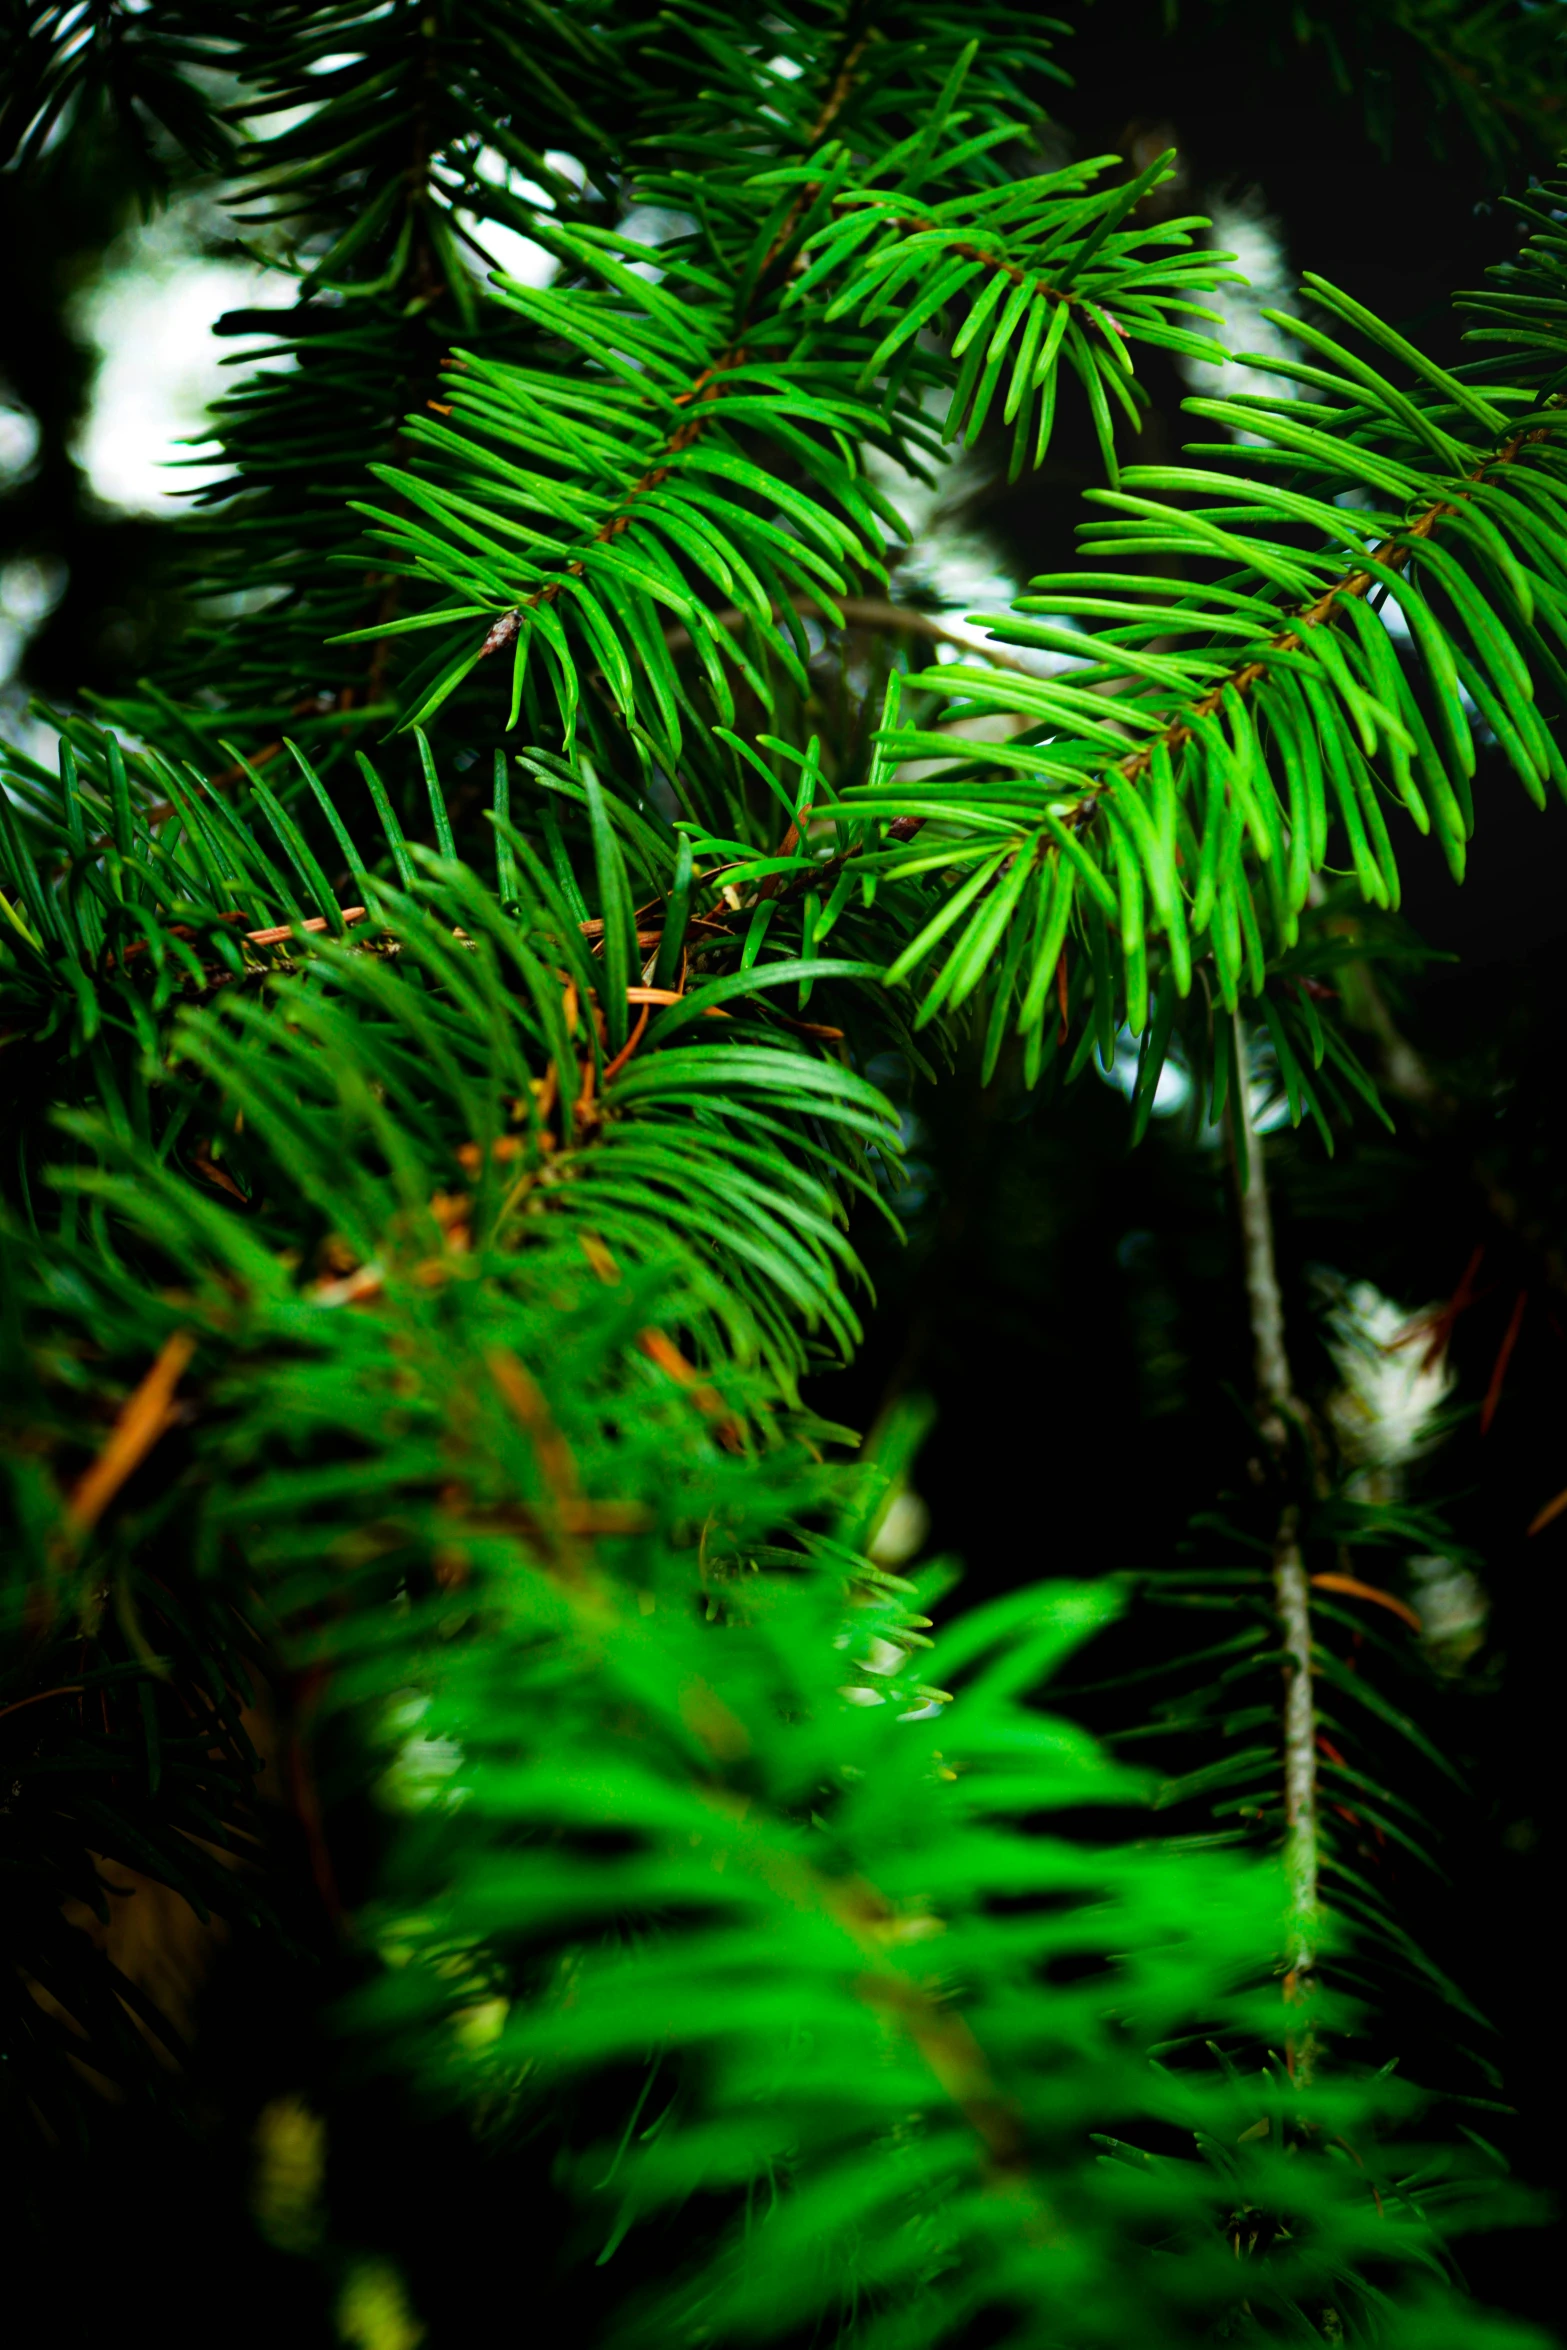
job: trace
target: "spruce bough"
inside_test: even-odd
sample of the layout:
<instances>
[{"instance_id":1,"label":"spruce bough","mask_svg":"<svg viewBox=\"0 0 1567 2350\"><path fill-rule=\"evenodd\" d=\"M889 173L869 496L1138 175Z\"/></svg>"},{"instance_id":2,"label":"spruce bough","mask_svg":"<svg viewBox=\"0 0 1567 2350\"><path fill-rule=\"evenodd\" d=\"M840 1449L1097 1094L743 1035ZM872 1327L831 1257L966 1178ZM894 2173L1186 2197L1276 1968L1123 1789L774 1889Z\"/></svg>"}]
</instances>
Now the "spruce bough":
<instances>
[{"instance_id":1,"label":"spruce bough","mask_svg":"<svg viewBox=\"0 0 1567 2350\"><path fill-rule=\"evenodd\" d=\"M1211 2341L1237 2329L1447 2346L1518 2338L1461 2298L1442 2235L1484 2200L1455 2148L1423 2141L1420 2097L1356 2060L1357 2011L1333 1965L1399 1932L1335 1879L1316 1735L1332 1623L1309 1569L1325 1494L1320 1437L1291 1393L1245 1079L1248 1030L1268 1036L1296 1124L1381 1105L1321 986L1345 959L1345 903L1398 904L1397 825L1434 832L1462 875L1477 727L1489 728L1533 797L1562 785L1567 519L1555 190L1523 201L1535 237L1472 303L1476 358L1448 372L1319 280L1272 393L1189 404L1228 435L1176 467L1123 467L1143 346L1203 361L1218 257L1195 220L1142 221L1165 163L1026 169L1054 62L1029 13L787 9L758 47L727 8L274 8L257 20L160 11L174 67L219 63L245 94L185 133L208 163L246 126L234 204L298 270L299 300L216 422L233 470L188 531L204 619L132 704L61 721L58 766L6 753L0 1007L15 1146L6 1174L8 1970L6 2129L89 2137L102 2082L169 2094L147 2044L173 2027L67 1917L119 1866L266 1929L254 1700L291 1709L317 1887L373 1963L342 2027L402 2080L507 2145L549 2136L562 2262L609 2268L603 2339L729 2343L830 2326L866 2343ZM1273 1728L1185 1793L1283 1788L1285 1870L1212 1839L1117 1833L1152 1784L1034 1702L1050 1671L1115 1610L1106 1587L1052 1583L931 1622L946 1573L891 1574L874 1544L919 1432L894 1414L858 1464L801 1387L862 1334L850 1209L889 1214L901 1129L870 1069L1018 1056L1028 1084L1111 1060L1123 1029L1139 1040L1138 1121L1175 1052L1233 1133L1257 1331L1275 1632L1246 1651ZM888 482L1001 425L1014 475L1045 460L1061 398L1087 405L1105 475L1082 563L986 621L995 657L918 668L895 610L851 728L829 737L813 711L811 630L884 609L901 521ZM305 1721L336 1720L395 1825L381 1882L347 1917L310 1781ZM24 148L95 64L70 14L38 13ZM522 228L555 263L542 289L486 269L484 220Z\"/></svg>"}]
</instances>

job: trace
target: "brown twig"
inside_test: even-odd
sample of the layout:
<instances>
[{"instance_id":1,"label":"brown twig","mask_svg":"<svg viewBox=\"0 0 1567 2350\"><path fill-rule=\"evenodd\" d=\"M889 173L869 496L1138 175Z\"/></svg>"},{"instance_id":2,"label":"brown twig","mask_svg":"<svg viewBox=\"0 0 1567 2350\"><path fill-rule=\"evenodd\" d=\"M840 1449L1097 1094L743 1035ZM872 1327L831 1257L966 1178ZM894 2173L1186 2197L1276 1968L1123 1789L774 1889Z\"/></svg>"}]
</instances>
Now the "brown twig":
<instances>
[{"instance_id":1,"label":"brown twig","mask_svg":"<svg viewBox=\"0 0 1567 2350\"><path fill-rule=\"evenodd\" d=\"M1480 1432L1482 1436L1488 1434L1500 1404L1507 1369L1520 1332L1528 1300L1528 1290L1520 1288L1496 1357L1480 1417Z\"/></svg>"},{"instance_id":2,"label":"brown twig","mask_svg":"<svg viewBox=\"0 0 1567 2350\"><path fill-rule=\"evenodd\" d=\"M84 1687L82 1683L60 1685L25 1696L0 1708L0 1720L41 1702L68 1694L81 1694Z\"/></svg>"},{"instance_id":3,"label":"brown twig","mask_svg":"<svg viewBox=\"0 0 1567 2350\"><path fill-rule=\"evenodd\" d=\"M109 1437L98 1456L78 1480L67 1501L66 1518L73 1533L79 1538L93 1527L121 1487L138 1468L161 1437L179 1418L172 1399L177 1384L195 1352L196 1339L189 1332L177 1331L171 1334L143 1379L124 1403Z\"/></svg>"},{"instance_id":4,"label":"brown twig","mask_svg":"<svg viewBox=\"0 0 1567 2350\"><path fill-rule=\"evenodd\" d=\"M635 1025L626 1042L605 1066L602 1083L607 1087L626 1065L636 1051L645 1033L650 1019L652 1006L650 1001L644 1001ZM637 996L679 999L672 996L671 991L638 989ZM628 999L633 992L628 989Z\"/></svg>"},{"instance_id":5,"label":"brown twig","mask_svg":"<svg viewBox=\"0 0 1567 2350\"><path fill-rule=\"evenodd\" d=\"M485 1361L496 1386L511 1413L532 1444L552 1500L558 1505L579 1501L580 1489L574 1459L537 1383L510 1349L497 1345L486 1351Z\"/></svg>"},{"instance_id":6,"label":"brown twig","mask_svg":"<svg viewBox=\"0 0 1567 2350\"><path fill-rule=\"evenodd\" d=\"M1485 1254L1485 1243L1479 1243L1472 1252L1456 1291L1443 1307L1417 1319L1386 1344L1383 1351L1394 1352L1423 1338L1427 1341L1418 1366L1423 1375L1433 1371L1446 1351L1460 1315L1477 1300L1475 1285Z\"/></svg>"},{"instance_id":7,"label":"brown twig","mask_svg":"<svg viewBox=\"0 0 1567 2350\"><path fill-rule=\"evenodd\" d=\"M1396 1615L1418 1634L1424 1630L1417 1612L1405 1602L1381 1587L1371 1585L1351 1575L1337 1572L1317 1572L1308 1578L1312 1586L1367 1601L1380 1606Z\"/></svg>"},{"instance_id":8,"label":"brown twig","mask_svg":"<svg viewBox=\"0 0 1567 2350\"><path fill-rule=\"evenodd\" d=\"M1531 1537L1543 1531L1560 1516L1567 1512L1567 1489L1566 1487L1538 1510L1526 1529L1526 1534Z\"/></svg>"}]
</instances>

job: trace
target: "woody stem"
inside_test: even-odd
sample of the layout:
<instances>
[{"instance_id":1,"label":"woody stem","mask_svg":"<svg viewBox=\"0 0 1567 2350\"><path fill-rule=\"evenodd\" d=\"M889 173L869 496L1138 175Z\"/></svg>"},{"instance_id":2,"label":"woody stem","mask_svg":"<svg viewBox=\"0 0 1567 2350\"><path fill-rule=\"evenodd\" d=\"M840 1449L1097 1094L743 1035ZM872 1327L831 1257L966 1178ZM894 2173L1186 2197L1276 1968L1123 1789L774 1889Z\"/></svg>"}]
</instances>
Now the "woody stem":
<instances>
[{"instance_id":1,"label":"woody stem","mask_svg":"<svg viewBox=\"0 0 1567 2350\"><path fill-rule=\"evenodd\" d=\"M1273 1591L1281 1638L1284 1677L1283 1734L1286 1891L1285 1997L1297 2005L1308 2000L1315 1966L1319 1901L1318 1777L1310 1588L1301 1542L1299 1504L1291 1497L1282 1506L1274 1538ZM1255 1377L1264 1435L1280 1471L1286 1467L1290 1420L1300 1423L1304 1414L1293 1392L1264 1158L1248 1095L1246 1035L1236 1021L1236 1073L1229 1104L1249 1314L1255 1352ZM1315 2065L1315 2043L1309 2024L1290 2038L1291 2071L1298 2083L1308 2083Z\"/></svg>"}]
</instances>

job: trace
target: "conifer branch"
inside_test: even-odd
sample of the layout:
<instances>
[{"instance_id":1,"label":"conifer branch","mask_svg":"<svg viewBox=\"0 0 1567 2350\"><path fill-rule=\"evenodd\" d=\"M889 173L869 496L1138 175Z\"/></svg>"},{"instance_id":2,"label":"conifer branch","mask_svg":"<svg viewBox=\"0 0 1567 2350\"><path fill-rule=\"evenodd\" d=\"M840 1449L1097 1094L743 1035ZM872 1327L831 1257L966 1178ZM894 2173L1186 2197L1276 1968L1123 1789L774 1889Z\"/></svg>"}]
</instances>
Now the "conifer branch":
<instances>
[{"instance_id":1,"label":"conifer branch","mask_svg":"<svg viewBox=\"0 0 1567 2350\"><path fill-rule=\"evenodd\" d=\"M333 224L332 297L295 315L297 370L253 387L257 504L209 517L222 578L275 577L299 607L207 640L205 690L286 708L332 554L364 614L362 567L335 492L387 434L391 358L442 297L479 316L460 246L486 150L525 168L533 194L495 199L566 264L552 286L503 285L442 417L410 419L387 535L444 602L351 632L376 650L426 627L459 632L408 683L409 727L507 643L526 755L498 752L488 691L404 772L335 778L288 744L229 804L164 752L218 732L147 695L135 749L72 719L56 774L19 750L0 798L0 1000L20 1141L0 1235L12 1538L27 1601L0 1719L43 1830L24 1895L45 1938L90 1853L141 1844L164 1881L211 1883L203 1837L255 1778L239 1732L207 1727L247 1607L368 1755L360 1787L452 1766L390 1818L375 1900L345 1916L325 1857L334 1796L301 1771L295 1798L324 1896L365 1960L356 2023L402 2077L553 2146L551 2217L625 2182L602 2259L641 2221L701 2209L701 2275L669 2274L680 2229L646 2228L646 2300L618 2302L615 2340L1190 2343L1198 2327L1468 2345L1484 2336L1396 2280L1432 2255L1422 2164L1374 2151L1403 2093L1342 2066L1317 2094L1319 1901L1352 1911L1338 1821L1380 1836L1353 1729L1320 1739L1317 1688L1345 1676L1325 1633L1349 1603L1410 1622L1405 1601L1352 1573L1307 1577L1319 1492L1311 1422L1296 1396L1244 1035L1205 1012L1255 1000L1297 1119L1363 1075L1326 1014L1315 890L1343 828L1366 896L1397 901L1374 756L1461 865L1475 708L1534 790L1567 765L1531 695L1567 619L1561 447L1538 402L1558 370L1559 247L1538 354L1510 316L1494 402L1328 292L1356 347L1298 374L1329 400L1197 404L1231 431L1222 473L1146 470L1100 543L1156 554L1155 574L1042 581L1012 640L1067 655L1069 677L1003 652L893 681L880 738L817 739L801 617L940 639L943 623L873 600L897 526L869 453L916 465L941 452L927 390L948 388L947 439L997 411L1038 466L1064 365L1077 371L1112 482L1111 413L1139 416L1130 345L1194 353L1192 222L1125 228L1149 175L1012 178L1044 21L1001 0L969 26L929 0L872 19L859 0L785 0L761 27L710 1L579 0L455 19L393 4L245 19L240 47L283 109L273 185ZM1084 1806L1141 1801L1147 1785L1038 1705L1042 1683L1115 1598L1054 1584L952 1614L926 1684L921 1587L874 1566L877 1502L902 1469L856 1470L801 1383L860 1340L854 1205L891 1215L903 1124L869 1073L927 1022L952 1052L978 996L987 1073L1019 1030L1026 1084L1077 1027L1073 1071L1139 1033L1138 1128L1172 1039L1229 1094L1272 1556L1226 1586L1249 1609L1205 1704L1251 1672L1270 1728L1282 1646L1286 2038L1294 2079L1206 2067L1193 2044L1276 2045L1277 2008L1249 1988L1278 1939L1277 1893L1252 1856L1086 1833ZM1136 2207L1084 2146L1122 2116L1200 2154L1137 2162ZM1274 1795L1276 1742L1236 1753L1230 1713L1199 1791ZM942 730L953 689L1022 724L989 746ZM1434 688L1415 693L1372 590L1403 606ZM632 195L694 224L653 251L625 233ZM517 125L590 161L582 205ZM1296 2159L1330 2109L1357 2167ZM1378 340L1423 379L1410 397L1355 356ZM112 2038L112 1995L66 1968L68 1991ZM646 2087L662 2067L676 2094L644 2129ZM912 1020L900 988L941 954ZM309 714L341 733L352 686Z\"/></svg>"},{"instance_id":2,"label":"conifer branch","mask_svg":"<svg viewBox=\"0 0 1567 2350\"><path fill-rule=\"evenodd\" d=\"M1363 600L1379 586L1387 587L1386 570L1404 574L1418 544L1431 538L1443 520L1458 513L1464 499L1447 498L1431 501L1398 534L1379 543L1371 552L1369 564L1354 567L1324 589L1281 633L1194 701L1190 719L1179 720L1154 739L1171 751L1195 741L1199 723L1223 709L1227 692L1245 693L1268 676L1268 655L1303 650L1307 631L1343 621L1348 603ZM1471 485L1478 488L1515 463L1522 449L1549 436L1548 425L1508 436L1487 459L1467 476ZM1151 743L1118 763L1114 773L1130 783L1149 775L1154 755ZM1092 800L1073 821L1086 822L1092 814Z\"/></svg>"},{"instance_id":3,"label":"conifer branch","mask_svg":"<svg viewBox=\"0 0 1567 2350\"><path fill-rule=\"evenodd\" d=\"M758 266L742 316L718 354L696 374L686 390L674 396L671 405L692 411L666 438L661 456L626 487L616 508L604 517L592 534L593 544L608 545L633 525L635 502L669 480L674 460L693 447L713 418L704 412L723 396L723 378L747 362L746 342L761 316L763 296L778 262L821 190L814 182L798 192ZM872 8L866 7L861 28L850 33L821 110L806 138L807 151L821 143L853 93L857 70L872 35ZM479 649L480 660L512 644L521 629L523 613L554 603L563 591L566 578L584 578L587 567L581 558L567 561L561 578L544 582L492 623ZM440 414L451 414L451 407L431 402ZM451 366L460 375L464 363L457 359Z\"/></svg>"}]
</instances>

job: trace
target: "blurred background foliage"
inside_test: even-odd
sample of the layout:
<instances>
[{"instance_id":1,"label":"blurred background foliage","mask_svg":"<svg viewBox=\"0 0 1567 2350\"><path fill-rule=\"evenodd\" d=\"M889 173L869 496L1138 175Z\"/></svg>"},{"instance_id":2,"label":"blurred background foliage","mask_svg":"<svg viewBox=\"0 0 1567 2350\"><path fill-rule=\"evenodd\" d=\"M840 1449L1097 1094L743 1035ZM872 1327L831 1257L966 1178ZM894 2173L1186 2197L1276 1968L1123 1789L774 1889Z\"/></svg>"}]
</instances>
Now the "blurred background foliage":
<instances>
[{"instance_id":1,"label":"blurred background foliage","mask_svg":"<svg viewBox=\"0 0 1567 2350\"><path fill-rule=\"evenodd\" d=\"M1560 1143L1567 810L1537 812L1482 769L1483 814L1464 890L1452 890L1433 842L1407 848L1408 895L1382 997L1348 1008L1399 1112L1395 1136L1365 1118L1329 1163L1310 1129L1275 1131L1269 1150L1283 1272L1302 1383L1318 1405L1346 1389L1328 1305L1383 1342L1426 1314L1452 1373L1435 1403L1441 1442L1393 1465L1410 1499L1443 1504L1459 1551L1432 1579L1424 1635L1442 1684L1425 1719L1468 1785L1440 1796L1446 1880L1400 1874L1405 1915L1494 2026L1486 2058L1528 2098L1494 2133L1525 2176L1556 2175L1565 2096L1556 2015L1565 1511L1539 1524L1567 1480L1567 1175ZM961 1554L972 1594L997 1594L1040 1575L1137 1574L1176 1555L1193 1518L1244 1484L1251 1437L1240 1405L1250 1350L1224 1150L1173 1073L1135 1154L1126 1086L1107 1080L1025 1094L1005 1068L908 1094L908 1246L859 1231L879 1292L864 1350L813 1397L829 1418L868 1427L898 1393L929 1394L936 1408L900 1539ZM1181 0L1100 0L1063 9L1069 82L1048 98L1060 155L1178 153L1170 207L1207 212L1258 286L1315 268L1442 357L1449 294L1514 247L1500 195L1550 164L1567 110L1560 9L1553 0L1187 5ZM107 2289L180 2343L217 2324L231 2343L358 2341L392 2350L420 2339L393 2268L359 2271L335 2319L299 2262L325 2182L344 2236L393 2249L412 2292L438 2271L451 2343L531 2322L517 2172L479 2163L460 2120L425 2122L417 2147L384 2082L336 2098L330 2143L315 2119L328 2062L317 2019L356 1967L324 1916L298 1822L272 1823L294 1967L240 1921L204 2001L190 2098L203 2123L103 2138L54 2228L54 2339L99 2339ZM174 643L187 616L170 537L179 477L159 470L222 380L206 319L246 308L268 281L211 200L217 146L124 120L106 83L28 173L0 170L0 718L25 741L30 696L67 708L128 694ZM959 467L900 569L899 595L951 616L1004 598L1033 573L1064 570L1098 462L1085 416L1069 413L1043 471L1014 487L983 450ZM1523 2316L1557 2315L1560 2267L1544 2238L1498 2236L1475 2249L1476 2289ZM1132 455L1156 462L1179 448L1183 377L1155 353L1141 367L1153 401ZM1115 1726L1088 1682L1155 1652L1137 1611L1081 1667L1080 1719ZM1384 1429L1404 1413L1424 1342L1377 1356L1364 1409ZM372 1881L382 1828L368 1811L334 1822L333 1845ZM815 682L829 702L842 644L821 653Z\"/></svg>"}]
</instances>

